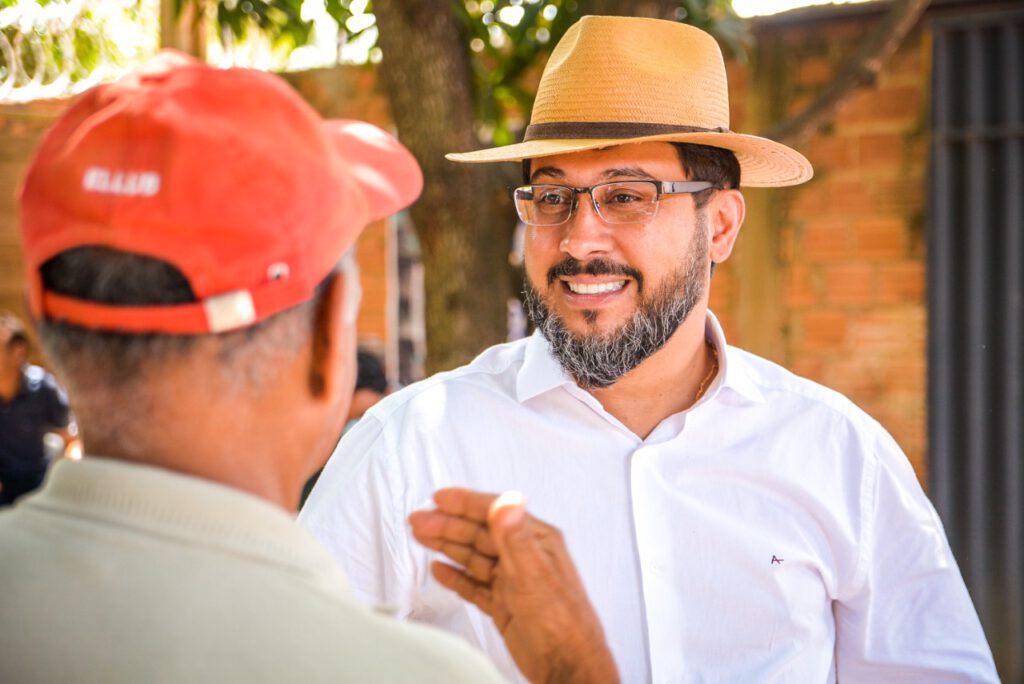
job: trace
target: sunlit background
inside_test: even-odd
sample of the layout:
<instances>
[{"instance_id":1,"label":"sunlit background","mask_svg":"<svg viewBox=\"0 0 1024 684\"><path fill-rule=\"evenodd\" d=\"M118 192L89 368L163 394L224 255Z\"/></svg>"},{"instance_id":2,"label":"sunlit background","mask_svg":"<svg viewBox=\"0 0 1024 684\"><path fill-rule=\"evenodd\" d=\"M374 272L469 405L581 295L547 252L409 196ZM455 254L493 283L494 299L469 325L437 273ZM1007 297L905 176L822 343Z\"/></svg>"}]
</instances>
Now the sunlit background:
<instances>
[{"instance_id":1,"label":"sunlit background","mask_svg":"<svg viewBox=\"0 0 1024 684\"><path fill-rule=\"evenodd\" d=\"M866 2L872 0L733 0L733 8L739 16L744 17L764 16L809 6L820 5L827 5L850 4Z\"/></svg>"},{"instance_id":2,"label":"sunlit background","mask_svg":"<svg viewBox=\"0 0 1024 684\"><path fill-rule=\"evenodd\" d=\"M158 48L160 0L67 0L48 2L37 0L0 0L0 102L20 102L71 95L101 81L111 80ZM205 40L206 60L221 67L241 66L280 71L300 71L343 64L378 63L382 58L375 19L368 0L353 0L346 6L350 14L342 31L321 0L303 0L300 17L313 25L309 41L299 45L277 45L265 34L254 30L238 36L222 29L217 39ZM540 16L549 24L560 10L551 0L513 0L509 3L497 3L492 0L465 0L465 10L470 16L477 17L488 29L470 41L469 48L476 53L507 49L510 28L518 26L526 14L526 7L543 5ZM734 0L733 7L741 17L763 16L814 5L841 4L871 0ZM549 41L548 29L541 24L529 37L542 46ZM214 23L212 15L200 20L213 30Z\"/></svg>"}]
</instances>

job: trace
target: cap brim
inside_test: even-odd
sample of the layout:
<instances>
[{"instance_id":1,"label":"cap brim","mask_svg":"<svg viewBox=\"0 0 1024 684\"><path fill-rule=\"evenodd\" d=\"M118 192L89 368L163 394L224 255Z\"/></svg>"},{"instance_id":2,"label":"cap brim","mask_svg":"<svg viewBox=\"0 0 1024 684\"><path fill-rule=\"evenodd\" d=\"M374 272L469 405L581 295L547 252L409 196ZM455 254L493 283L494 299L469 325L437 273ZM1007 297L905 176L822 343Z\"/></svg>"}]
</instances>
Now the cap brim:
<instances>
[{"instance_id":1,"label":"cap brim","mask_svg":"<svg viewBox=\"0 0 1024 684\"><path fill-rule=\"evenodd\" d=\"M469 163L511 162L572 152L647 142L685 142L729 149L735 153L741 167L741 185L747 187L778 187L796 185L809 180L813 175L812 165L802 154L784 145L765 138L737 133L695 132L691 133L677 133L621 139L541 139L471 152L446 154L446 160Z\"/></svg>"},{"instance_id":2,"label":"cap brim","mask_svg":"<svg viewBox=\"0 0 1024 684\"><path fill-rule=\"evenodd\" d=\"M337 152L342 156L353 179L363 192L367 202L369 221L375 221L385 218L410 205L417 199L423 189L423 177L419 166L412 154L394 137L376 126L362 121L333 119L324 122L336 146Z\"/></svg>"}]
</instances>

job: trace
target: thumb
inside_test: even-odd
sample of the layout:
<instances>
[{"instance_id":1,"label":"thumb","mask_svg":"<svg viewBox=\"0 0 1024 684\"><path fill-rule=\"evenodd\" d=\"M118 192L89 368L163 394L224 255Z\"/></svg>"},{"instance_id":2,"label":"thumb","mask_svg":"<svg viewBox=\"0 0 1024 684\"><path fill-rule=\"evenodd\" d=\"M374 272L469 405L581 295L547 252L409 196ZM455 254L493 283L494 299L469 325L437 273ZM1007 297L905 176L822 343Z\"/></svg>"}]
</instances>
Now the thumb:
<instances>
[{"instance_id":1,"label":"thumb","mask_svg":"<svg viewBox=\"0 0 1024 684\"><path fill-rule=\"evenodd\" d=\"M488 515L488 524L499 552L499 557L507 571L514 575L528 574L537 567L537 563L543 554L533 537L530 527L530 520L525 509L525 499L520 492L510 491L502 494L492 503Z\"/></svg>"}]
</instances>

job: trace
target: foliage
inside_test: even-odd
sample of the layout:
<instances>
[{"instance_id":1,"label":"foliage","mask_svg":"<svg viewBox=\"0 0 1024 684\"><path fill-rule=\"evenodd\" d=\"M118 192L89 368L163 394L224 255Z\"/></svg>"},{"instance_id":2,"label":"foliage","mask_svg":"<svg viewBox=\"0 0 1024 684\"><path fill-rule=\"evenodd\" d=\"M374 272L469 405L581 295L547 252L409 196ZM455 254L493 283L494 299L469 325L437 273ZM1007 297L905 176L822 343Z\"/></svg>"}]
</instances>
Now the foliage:
<instances>
[{"instance_id":1,"label":"foliage","mask_svg":"<svg viewBox=\"0 0 1024 684\"><path fill-rule=\"evenodd\" d=\"M454 3L461 30L460 40L470 55L473 81L471 85L476 109L477 134L483 144L507 144L517 139L524 124L523 119L531 109L540 67L563 34L584 12L587 3L579 0L446 0ZM230 40L241 41L255 29L277 49L292 49L307 44L311 39L312 23L301 18L302 0L218 0L215 18L221 34ZM663 14L707 30L718 38L730 53L742 58L749 38L745 22L733 12L731 0L679 0L657 3L666 10ZM365 0L320 0L327 12L337 23L345 39L352 40L369 29L370 23L350 21L354 16L373 11L372 3ZM177 10L186 2L203 3L207 0L175 0Z\"/></svg>"},{"instance_id":2,"label":"foliage","mask_svg":"<svg viewBox=\"0 0 1024 684\"><path fill-rule=\"evenodd\" d=\"M98 82L116 77L142 56L156 50L156 18L155 3L138 0L117 3L77 2L66 0L0 0L0 100L21 101L45 97L57 97L80 91Z\"/></svg>"},{"instance_id":3,"label":"foliage","mask_svg":"<svg viewBox=\"0 0 1024 684\"><path fill-rule=\"evenodd\" d=\"M468 0L455 2L461 20L464 42L471 51L478 132L482 143L498 145L509 144L518 139L523 124L522 117L531 110L540 68L567 29L584 14L584 3L577 0ZM746 24L733 12L731 0L682 0L663 4L671 7L663 14L706 30L718 37L732 54L743 57L748 39Z\"/></svg>"},{"instance_id":4,"label":"foliage","mask_svg":"<svg viewBox=\"0 0 1024 684\"><path fill-rule=\"evenodd\" d=\"M218 0L216 4L215 23L222 43L242 42L254 32L268 41L274 50L286 53L310 43L313 35L313 22L302 17L303 0ZM319 0L327 13L338 25L340 31L350 38L365 30L349 31L347 26L354 13L351 8L352 0ZM191 5L198 10L197 14L203 16L210 5L210 0L173 0L175 12L179 17L186 5Z\"/></svg>"}]
</instances>

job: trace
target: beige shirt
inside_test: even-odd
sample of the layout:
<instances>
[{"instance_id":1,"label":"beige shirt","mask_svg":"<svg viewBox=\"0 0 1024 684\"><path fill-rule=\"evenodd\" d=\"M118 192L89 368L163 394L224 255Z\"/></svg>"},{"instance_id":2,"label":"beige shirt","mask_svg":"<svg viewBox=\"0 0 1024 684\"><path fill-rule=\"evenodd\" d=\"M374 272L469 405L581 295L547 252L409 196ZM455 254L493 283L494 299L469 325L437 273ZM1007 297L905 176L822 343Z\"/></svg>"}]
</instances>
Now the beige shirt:
<instances>
[{"instance_id":1,"label":"beige shirt","mask_svg":"<svg viewBox=\"0 0 1024 684\"><path fill-rule=\"evenodd\" d=\"M457 639L426 628L403 624L366 608L352 597L334 560L283 510L256 497L222 485L156 468L89 456L82 461L56 464L42 490L0 517L0 682L49 682L489 682L502 681L482 656Z\"/></svg>"}]
</instances>

